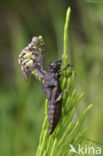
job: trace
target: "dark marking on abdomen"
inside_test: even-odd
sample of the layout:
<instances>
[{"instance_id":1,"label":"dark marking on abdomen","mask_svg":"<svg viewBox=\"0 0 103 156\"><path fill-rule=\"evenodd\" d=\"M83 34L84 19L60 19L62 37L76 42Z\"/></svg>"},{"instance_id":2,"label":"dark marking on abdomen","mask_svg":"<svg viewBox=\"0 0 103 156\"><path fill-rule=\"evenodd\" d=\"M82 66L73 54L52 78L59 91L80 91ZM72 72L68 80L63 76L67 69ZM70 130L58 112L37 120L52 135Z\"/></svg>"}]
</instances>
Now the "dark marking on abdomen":
<instances>
[{"instance_id":1,"label":"dark marking on abdomen","mask_svg":"<svg viewBox=\"0 0 103 156\"><path fill-rule=\"evenodd\" d=\"M50 126L50 130L49 134L53 134L52 133L57 125L59 121L61 114L61 107L60 103L58 103L52 104L48 103L48 118Z\"/></svg>"}]
</instances>

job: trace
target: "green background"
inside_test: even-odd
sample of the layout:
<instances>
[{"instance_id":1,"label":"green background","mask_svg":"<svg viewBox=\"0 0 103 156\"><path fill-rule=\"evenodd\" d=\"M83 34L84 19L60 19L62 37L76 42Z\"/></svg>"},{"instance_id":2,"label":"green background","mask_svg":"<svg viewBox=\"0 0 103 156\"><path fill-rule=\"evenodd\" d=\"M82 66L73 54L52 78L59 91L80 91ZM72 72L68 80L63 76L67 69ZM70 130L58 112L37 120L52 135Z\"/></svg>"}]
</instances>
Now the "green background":
<instances>
[{"instance_id":1,"label":"green background","mask_svg":"<svg viewBox=\"0 0 103 156\"><path fill-rule=\"evenodd\" d=\"M46 69L48 65L51 61L56 60L62 56L63 50L63 30L65 19L66 11L69 5L71 8L71 14L69 32L68 50L69 58L68 64L69 63L73 64L73 67L76 72L75 86L79 95L83 90L85 94L83 99L78 106L77 111L77 115L81 113L89 104L93 104L93 106L87 117L85 125L88 129L88 137L95 140L103 141L103 5L88 3L85 0L84 2L77 0L72 1L56 0L15 0L8 1L10 0L0 0L0 156L31 156L35 155L36 149L39 141L39 137L44 117L44 106L45 98L41 88L40 83L31 76L27 82L24 79L19 65L18 64L18 56L23 48L30 42L33 36L43 35L46 44L45 49L43 53L46 54L44 62L44 68Z\"/></svg>"}]
</instances>

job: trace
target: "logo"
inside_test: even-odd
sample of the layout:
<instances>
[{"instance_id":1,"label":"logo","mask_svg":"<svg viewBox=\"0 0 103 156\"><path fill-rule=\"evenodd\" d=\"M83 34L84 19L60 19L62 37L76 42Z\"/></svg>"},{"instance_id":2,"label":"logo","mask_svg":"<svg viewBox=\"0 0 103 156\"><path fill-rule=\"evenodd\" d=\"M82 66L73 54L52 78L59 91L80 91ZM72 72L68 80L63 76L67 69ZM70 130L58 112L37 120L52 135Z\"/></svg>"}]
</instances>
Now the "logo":
<instances>
[{"instance_id":1,"label":"logo","mask_svg":"<svg viewBox=\"0 0 103 156\"><path fill-rule=\"evenodd\" d=\"M83 155L86 154L90 155L92 154L96 155L94 154L98 155L101 155L102 152L101 147L91 146L91 147L88 145L81 146L80 143L77 148L76 150L75 147L71 144L70 143L70 148L69 153L72 153L70 152L75 153L82 155L83 153Z\"/></svg>"}]
</instances>

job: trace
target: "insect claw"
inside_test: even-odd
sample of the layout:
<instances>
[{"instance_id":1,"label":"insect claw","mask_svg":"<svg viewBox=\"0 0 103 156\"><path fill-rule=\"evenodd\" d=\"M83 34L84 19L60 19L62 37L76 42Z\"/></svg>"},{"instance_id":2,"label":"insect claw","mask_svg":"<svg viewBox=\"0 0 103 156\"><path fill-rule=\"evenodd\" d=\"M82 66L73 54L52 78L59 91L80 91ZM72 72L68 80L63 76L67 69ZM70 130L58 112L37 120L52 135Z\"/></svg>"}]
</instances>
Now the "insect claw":
<instances>
[{"instance_id":1,"label":"insect claw","mask_svg":"<svg viewBox=\"0 0 103 156\"><path fill-rule=\"evenodd\" d=\"M60 62L62 65L63 59L61 59L57 61Z\"/></svg>"},{"instance_id":2,"label":"insect claw","mask_svg":"<svg viewBox=\"0 0 103 156\"><path fill-rule=\"evenodd\" d=\"M58 72L61 72L65 70L69 67L73 67L73 66L69 64L65 67L60 69Z\"/></svg>"},{"instance_id":3,"label":"insect claw","mask_svg":"<svg viewBox=\"0 0 103 156\"><path fill-rule=\"evenodd\" d=\"M56 102L60 101L62 97L65 93L69 93L72 89L71 87L69 90L61 92L58 97L57 96Z\"/></svg>"},{"instance_id":4,"label":"insect claw","mask_svg":"<svg viewBox=\"0 0 103 156\"><path fill-rule=\"evenodd\" d=\"M28 78L28 76L25 71L23 74L24 76L24 78L27 82Z\"/></svg>"}]
</instances>

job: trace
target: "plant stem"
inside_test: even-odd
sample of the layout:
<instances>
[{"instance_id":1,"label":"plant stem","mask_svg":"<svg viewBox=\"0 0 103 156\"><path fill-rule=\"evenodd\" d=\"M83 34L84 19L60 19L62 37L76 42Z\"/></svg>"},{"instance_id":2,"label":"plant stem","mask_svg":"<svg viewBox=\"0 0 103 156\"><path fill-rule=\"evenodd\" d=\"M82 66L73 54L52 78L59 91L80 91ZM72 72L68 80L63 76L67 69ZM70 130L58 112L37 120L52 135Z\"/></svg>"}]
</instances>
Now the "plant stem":
<instances>
[{"instance_id":1,"label":"plant stem","mask_svg":"<svg viewBox=\"0 0 103 156\"><path fill-rule=\"evenodd\" d=\"M70 17L71 9L72 8L68 7L66 15L66 18L64 28L64 47L63 60L66 61L67 57L67 53L68 45L67 47L68 34L68 29Z\"/></svg>"}]
</instances>

